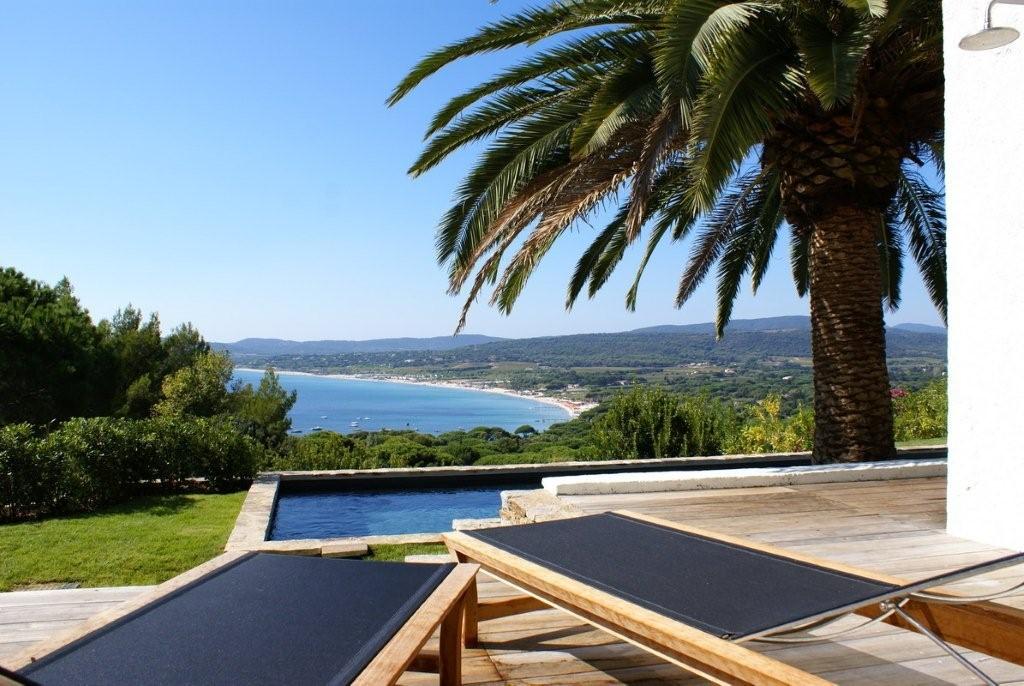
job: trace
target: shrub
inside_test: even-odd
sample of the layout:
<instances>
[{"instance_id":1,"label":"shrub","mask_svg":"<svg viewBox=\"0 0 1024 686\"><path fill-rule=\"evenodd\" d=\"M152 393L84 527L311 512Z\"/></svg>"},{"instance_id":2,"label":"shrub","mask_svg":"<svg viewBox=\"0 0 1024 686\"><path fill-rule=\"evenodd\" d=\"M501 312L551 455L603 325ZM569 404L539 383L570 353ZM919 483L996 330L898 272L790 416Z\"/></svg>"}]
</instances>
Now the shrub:
<instances>
[{"instance_id":1,"label":"shrub","mask_svg":"<svg viewBox=\"0 0 1024 686\"><path fill-rule=\"evenodd\" d=\"M392 436L371 449L371 456L377 464L383 467L396 468L406 468L445 465L454 464L454 458L436 448L426 446L421 443L404 436Z\"/></svg>"},{"instance_id":2,"label":"shrub","mask_svg":"<svg viewBox=\"0 0 1024 686\"><path fill-rule=\"evenodd\" d=\"M591 445L579 449L562 446L545 446L529 451L502 454L500 453L483 456L473 464L480 465L540 464L560 462L589 461L604 459Z\"/></svg>"},{"instance_id":3,"label":"shrub","mask_svg":"<svg viewBox=\"0 0 1024 686\"><path fill-rule=\"evenodd\" d=\"M368 454L361 443L351 438L332 432L319 432L293 440L287 452L275 458L271 467L276 470L317 470L362 469L377 465L369 465Z\"/></svg>"},{"instance_id":4,"label":"shrub","mask_svg":"<svg viewBox=\"0 0 1024 686\"><path fill-rule=\"evenodd\" d=\"M54 471L48 467L45 461L39 459L38 440L28 423L6 425L0 429L0 506L0 516L6 512L8 518L16 518L28 514L33 503L46 503L50 497L50 488L55 476Z\"/></svg>"},{"instance_id":5,"label":"shrub","mask_svg":"<svg viewBox=\"0 0 1024 686\"><path fill-rule=\"evenodd\" d=\"M760 453L805 451L811 449L814 429L813 412L810 408L799 407L795 413L788 417L783 417L781 411L782 404L780 396L771 395L750 406L748 417L728 447L730 453Z\"/></svg>"},{"instance_id":6,"label":"shrub","mask_svg":"<svg viewBox=\"0 0 1024 686\"><path fill-rule=\"evenodd\" d=\"M467 441L458 441L449 444L442 449L449 457L449 461L453 464L458 465L469 465L475 463L481 456L480 451ZM517 444L513 443L512 449L518 448ZM497 452L507 452L501 449ZM515 450L510 450L509 452L515 452Z\"/></svg>"},{"instance_id":7,"label":"shrub","mask_svg":"<svg viewBox=\"0 0 1024 686\"><path fill-rule=\"evenodd\" d=\"M174 488L187 479L205 479L210 487L218 489L253 477L265 459L265 452L259 444L235 430L227 421L215 419L165 418L138 420L111 418L71 419L47 434L39 435L26 423L0 428L0 518L11 519L55 512L66 513L86 511L123 500L147 488Z\"/></svg>"},{"instance_id":8,"label":"shrub","mask_svg":"<svg viewBox=\"0 0 1024 686\"><path fill-rule=\"evenodd\" d=\"M900 441L935 438L941 438L947 436L947 414L948 408L947 385L943 378L932 382L920 390L893 394L895 433L896 440Z\"/></svg>"},{"instance_id":9,"label":"shrub","mask_svg":"<svg viewBox=\"0 0 1024 686\"><path fill-rule=\"evenodd\" d=\"M594 445L609 459L638 459L720 454L735 426L735 414L729 406L707 395L684 397L654 388L637 387L613 398L606 413L593 422Z\"/></svg>"}]
</instances>

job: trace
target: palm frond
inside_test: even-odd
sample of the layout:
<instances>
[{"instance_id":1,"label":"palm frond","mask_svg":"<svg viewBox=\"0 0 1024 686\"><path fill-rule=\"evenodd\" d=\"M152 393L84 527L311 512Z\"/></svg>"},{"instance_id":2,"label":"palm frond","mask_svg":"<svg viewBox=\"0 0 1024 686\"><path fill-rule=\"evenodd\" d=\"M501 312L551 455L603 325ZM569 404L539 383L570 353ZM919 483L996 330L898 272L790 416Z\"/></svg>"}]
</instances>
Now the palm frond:
<instances>
[{"instance_id":1,"label":"palm frond","mask_svg":"<svg viewBox=\"0 0 1024 686\"><path fill-rule=\"evenodd\" d=\"M758 233L759 237L752 248L751 284L752 292L756 294L767 271L778 236L778 232L784 220L782 209L782 200L780 190L780 179L777 170L765 170L759 191L762 195L761 203L761 209L757 218L757 224L760 228Z\"/></svg>"},{"instance_id":2,"label":"palm frond","mask_svg":"<svg viewBox=\"0 0 1024 686\"><path fill-rule=\"evenodd\" d=\"M673 241L681 240L687 236L698 220L698 215L692 212L692 206L686 201L684 196L687 185L688 170L685 165L676 165L661 174L655 183L656 190L653 196L654 200L647 208L647 212L651 215L657 214L644 254L638 266L631 286L626 295L626 305L628 310L635 311L638 297L639 284L655 250L670 229Z\"/></svg>"},{"instance_id":3,"label":"palm frond","mask_svg":"<svg viewBox=\"0 0 1024 686\"><path fill-rule=\"evenodd\" d=\"M531 8L487 25L472 36L455 42L431 53L421 60L394 89L385 102L390 106L396 104L425 79L451 63L469 56L510 48L519 45L529 45L548 37L564 32L608 25L647 23L653 23L662 4L658 2L625 2L621 0L576 0L572 2L556 2L545 7Z\"/></svg>"},{"instance_id":4,"label":"palm frond","mask_svg":"<svg viewBox=\"0 0 1024 686\"><path fill-rule=\"evenodd\" d=\"M568 286L565 304L566 309L571 309L591 277L601 257L605 252L617 234L624 232L624 222L627 208L621 207L615 216L590 244L578 260Z\"/></svg>"},{"instance_id":5,"label":"palm frond","mask_svg":"<svg viewBox=\"0 0 1024 686\"><path fill-rule=\"evenodd\" d=\"M694 245L686 268L678 286L675 304L679 308L685 303L702 282L721 255L725 247L742 224L750 203L756 194L761 175L759 170L747 174L735 179L730 189L723 194L718 204L707 219Z\"/></svg>"},{"instance_id":6,"label":"palm frond","mask_svg":"<svg viewBox=\"0 0 1024 686\"><path fill-rule=\"evenodd\" d=\"M681 123L678 110L672 103L661 107L649 125L637 162L637 168L632 180L631 191L628 203L629 208L626 223L628 240L632 242L639 234L641 227L649 215L648 202L653 191L658 170L668 155L679 147L677 140L681 133Z\"/></svg>"},{"instance_id":7,"label":"palm frond","mask_svg":"<svg viewBox=\"0 0 1024 686\"><path fill-rule=\"evenodd\" d=\"M887 10L887 0L843 0L843 3L850 8L873 17L881 17L885 15Z\"/></svg>"},{"instance_id":8,"label":"palm frond","mask_svg":"<svg viewBox=\"0 0 1024 686\"><path fill-rule=\"evenodd\" d=\"M920 269L924 283L933 303L945 322L947 317L946 238L945 204L942 193L932 189L919 174L904 172L901 176L895 202L902 220L910 249Z\"/></svg>"},{"instance_id":9,"label":"palm frond","mask_svg":"<svg viewBox=\"0 0 1024 686\"><path fill-rule=\"evenodd\" d=\"M590 100L588 108L580 117L578 126L574 130L570 145L571 155L576 156L591 154L607 144L618 129L636 120L638 115L658 105L659 97L649 62L644 59L627 62L605 76L602 84Z\"/></svg>"},{"instance_id":10,"label":"palm frond","mask_svg":"<svg viewBox=\"0 0 1024 686\"><path fill-rule=\"evenodd\" d=\"M723 250L718 270L716 289L716 315L715 324L716 338L721 339L729 321L742 279L752 265L752 255L759 231L755 230L734 230Z\"/></svg>"},{"instance_id":11,"label":"palm frond","mask_svg":"<svg viewBox=\"0 0 1024 686\"><path fill-rule=\"evenodd\" d=\"M764 139L777 121L800 95L800 81L797 70L793 68L792 46L780 38L785 32L773 32L767 24L757 29L733 36L727 45L718 46L714 65L706 76L703 92L695 108L691 136L693 142L692 181L689 197L697 212L709 212L722 189L754 146Z\"/></svg>"},{"instance_id":12,"label":"palm frond","mask_svg":"<svg viewBox=\"0 0 1024 686\"><path fill-rule=\"evenodd\" d=\"M629 57L639 58L650 51L651 33L632 27L576 38L528 57L489 80L453 98L435 114L425 134L425 138L432 136L446 127L459 115L481 100L494 94L528 85L535 87L556 87L564 85L564 74L585 68L602 70Z\"/></svg>"},{"instance_id":13,"label":"palm frond","mask_svg":"<svg viewBox=\"0 0 1024 686\"><path fill-rule=\"evenodd\" d=\"M836 16L828 18L809 13L803 14L797 19L794 33L808 83L824 110L829 110L850 103L853 99L857 83L857 77L870 37L863 29L862 24L852 12L841 12Z\"/></svg>"},{"instance_id":14,"label":"palm frond","mask_svg":"<svg viewBox=\"0 0 1024 686\"><path fill-rule=\"evenodd\" d=\"M810 286L809 263L810 235L806 232L800 231L795 228L791 228L790 261L791 269L797 292L800 297L805 297L809 291Z\"/></svg>"},{"instance_id":15,"label":"palm frond","mask_svg":"<svg viewBox=\"0 0 1024 686\"><path fill-rule=\"evenodd\" d=\"M558 89L524 88L501 92L492 99L431 139L408 171L410 175L416 177L430 170L458 149L484 138L545 108L571 99L576 93Z\"/></svg>"},{"instance_id":16,"label":"palm frond","mask_svg":"<svg viewBox=\"0 0 1024 686\"><path fill-rule=\"evenodd\" d=\"M896 311L899 307L901 300L901 287L903 268L903 245L902 226L898 219L899 211L894 202L880 217L879 228L879 239L878 244L883 286L882 299L890 311Z\"/></svg>"},{"instance_id":17,"label":"palm frond","mask_svg":"<svg viewBox=\"0 0 1024 686\"><path fill-rule=\"evenodd\" d=\"M559 194L546 203L537 225L507 266L495 288L491 303L498 305L500 310L507 313L515 303L540 260L560 236L576 221L586 216L607 197L613 194L632 172L632 155L609 158L594 155L590 158L594 165L590 173L578 172L560 187ZM634 131L622 131L620 135L622 145L627 148L638 145L639 135Z\"/></svg>"},{"instance_id":18,"label":"palm frond","mask_svg":"<svg viewBox=\"0 0 1024 686\"><path fill-rule=\"evenodd\" d=\"M693 96L699 77L712 61L713 46L730 38L744 29L758 3L732 2L725 0L675 0L661 19L656 31L655 68L659 81L662 85L666 102L685 105L685 101Z\"/></svg>"},{"instance_id":19,"label":"palm frond","mask_svg":"<svg viewBox=\"0 0 1024 686\"><path fill-rule=\"evenodd\" d=\"M496 139L488 148L457 190L456 201L444 218L437 231L437 253L439 262L443 263L453 260L456 265L473 253L486 228L500 212L505 203L539 174L568 162L568 141L581 107L564 106L547 110L523 121Z\"/></svg>"}]
</instances>

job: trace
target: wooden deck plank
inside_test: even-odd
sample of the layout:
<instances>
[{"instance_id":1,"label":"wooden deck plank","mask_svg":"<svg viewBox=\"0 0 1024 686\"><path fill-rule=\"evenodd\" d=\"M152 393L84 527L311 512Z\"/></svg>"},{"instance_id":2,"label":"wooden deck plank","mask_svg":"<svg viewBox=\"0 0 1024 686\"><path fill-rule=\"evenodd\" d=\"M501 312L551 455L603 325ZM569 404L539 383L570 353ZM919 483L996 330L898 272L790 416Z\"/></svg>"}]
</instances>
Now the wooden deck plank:
<instances>
[{"instance_id":1,"label":"wooden deck plank","mask_svg":"<svg viewBox=\"0 0 1024 686\"><path fill-rule=\"evenodd\" d=\"M756 492L761 489L737 489L715 492L577 496L562 498L588 513L625 509L738 536L886 574L918 579L973 562L989 559L1004 552L976 542L952 537L944 533L945 479L930 479L795 486L778 491ZM481 639L500 667L528 664L529 676L520 667L506 673L510 684L574 683L595 684L686 683L666 665L639 664L638 649L563 620L556 624L550 610L485 622L481 626ZM752 649L840 684L969 684L970 676L929 639L896 627L882 626L854 634L848 640L796 646L749 644ZM967 653L1001 682L1024 682L1024 668L971 652ZM966 592L981 588L988 592L1024 575L1022 570L1007 569L956 587ZM581 661L591 665L590 672L566 672L570 664L578 666ZM1003 603L1024 608L1024 597L1017 595ZM523 657L513 660L508 653L517 652Z\"/></svg>"},{"instance_id":2,"label":"wooden deck plank","mask_svg":"<svg viewBox=\"0 0 1024 686\"><path fill-rule=\"evenodd\" d=\"M586 512L627 509L715 531L750 538L797 552L900 577L921 578L1003 552L977 542L951 537L944 532L945 482L941 477L883 482L864 482L713 491L564 497ZM463 682L471 686L592 686L692 684L704 683L678 668L558 610L544 610L480 621L480 648L463 651ZM899 686L973 683L969 675L925 637L886 624L852 634L844 640L801 646L748 644L752 650L840 684L892 684ZM108 609L103 589L77 589L73 591L35 591L33 596L0 593L0 630L24 622L41 624L63 618L72 626L91 608ZM968 651L967 655L1002 683L1024 686L1024 668ZM1024 577L1024 569L1005 569L956 586L964 592L992 592ZM484 573L477 578L478 596L483 599L512 598L520 592ZM437 674L408 672L397 682L406 686L433 686L439 683ZM1024 609L1024 592L999 602ZM0 642L0 664L4 664L4 645L16 646L8 655L27 646ZM139 592L126 589L121 592L126 600ZM436 651L436 635L426 645Z\"/></svg>"}]
</instances>

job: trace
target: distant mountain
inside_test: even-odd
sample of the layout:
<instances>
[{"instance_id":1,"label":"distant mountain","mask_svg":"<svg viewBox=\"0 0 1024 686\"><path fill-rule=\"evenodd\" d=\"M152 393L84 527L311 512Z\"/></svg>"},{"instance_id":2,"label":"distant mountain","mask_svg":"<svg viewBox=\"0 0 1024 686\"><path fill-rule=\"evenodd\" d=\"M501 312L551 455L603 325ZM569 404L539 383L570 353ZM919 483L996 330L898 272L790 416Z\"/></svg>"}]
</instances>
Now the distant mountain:
<instances>
[{"instance_id":1,"label":"distant mountain","mask_svg":"<svg viewBox=\"0 0 1024 686\"><path fill-rule=\"evenodd\" d=\"M414 352L428 354L445 353L444 359L471 361L495 360L554 363L559 359L588 359L593 363L641 364L648 363L660 364L670 359L715 359L733 361L742 357L764 355L805 356L810 354L810 318L806 316L782 316L765 318L733 320L728 326L724 340L716 341L714 323L654 326L621 332L510 339L470 334L424 338L397 338L356 341L349 340L295 341L276 339L249 338L233 343L212 343L215 349L228 351L237 358L274 358L296 356L322 356ZM937 355L945 356L946 330L942 327L919 324L900 324L887 329L890 356Z\"/></svg>"},{"instance_id":2,"label":"distant mountain","mask_svg":"<svg viewBox=\"0 0 1024 686\"><path fill-rule=\"evenodd\" d=\"M263 338L248 338L232 343L210 343L215 350L226 350L235 356L324 355L359 353L376 353L406 351L444 351L462 347L502 341L507 339L483 335L461 334L457 336L443 336L424 338L414 338L410 337L363 340L341 340L297 341Z\"/></svg>"},{"instance_id":3,"label":"distant mountain","mask_svg":"<svg viewBox=\"0 0 1024 686\"><path fill-rule=\"evenodd\" d=\"M727 325L726 333L757 332L810 331L811 326L809 316L780 316L763 318L733 320ZM715 330L714 324L710 322L684 325L662 325L635 329L625 333L642 334L652 333L661 334L671 333L690 334L713 334ZM896 329L907 332L946 335L946 327L913 323L904 323L887 327L891 330Z\"/></svg>"},{"instance_id":4,"label":"distant mountain","mask_svg":"<svg viewBox=\"0 0 1024 686\"><path fill-rule=\"evenodd\" d=\"M450 350L422 357L422 362L472 363L513 362L534 363L557 367L661 367L693 362L707 362L723 364L758 363L769 357L791 358L811 356L811 337L806 320L801 327L797 321L789 328L745 329L728 329L724 339L716 340L712 324L696 325L704 328L679 331L673 327L615 333L588 334L508 340ZM894 328L887 330L887 353L890 358L921 358L945 359L947 342L945 334L923 333Z\"/></svg>"},{"instance_id":5,"label":"distant mountain","mask_svg":"<svg viewBox=\"0 0 1024 686\"><path fill-rule=\"evenodd\" d=\"M726 333L743 332L800 331L810 330L810 318L806 316L795 315L752 319L743 319L731 320L726 329ZM710 322L704 323L681 325L662 325L635 329L625 333L640 334L666 334L670 333L691 334L715 334L715 325Z\"/></svg>"},{"instance_id":6,"label":"distant mountain","mask_svg":"<svg viewBox=\"0 0 1024 686\"><path fill-rule=\"evenodd\" d=\"M893 328L916 333L928 333L946 336L948 330L944 327L931 325L912 323L904 323L890 327Z\"/></svg>"}]
</instances>

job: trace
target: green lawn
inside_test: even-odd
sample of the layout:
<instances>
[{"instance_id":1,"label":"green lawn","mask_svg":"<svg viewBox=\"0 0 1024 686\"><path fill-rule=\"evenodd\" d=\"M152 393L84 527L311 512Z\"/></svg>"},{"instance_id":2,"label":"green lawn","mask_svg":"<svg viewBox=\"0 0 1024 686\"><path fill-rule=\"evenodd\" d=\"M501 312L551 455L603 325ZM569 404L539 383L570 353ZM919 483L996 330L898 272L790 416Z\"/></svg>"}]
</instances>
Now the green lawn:
<instances>
[{"instance_id":1,"label":"green lawn","mask_svg":"<svg viewBox=\"0 0 1024 686\"><path fill-rule=\"evenodd\" d=\"M369 554L361 559L379 561L402 561L407 555L436 555L448 553L446 546L439 543L426 543L424 544L386 544L369 546Z\"/></svg>"},{"instance_id":2,"label":"green lawn","mask_svg":"<svg viewBox=\"0 0 1024 686\"><path fill-rule=\"evenodd\" d=\"M245 492L218 495L178 495L141 497L124 504L91 514L0 526L0 592L27 584L51 582L77 582L84 586L136 585L162 582L217 555L225 544L245 496Z\"/></svg>"},{"instance_id":3,"label":"green lawn","mask_svg":"<svg viewBox=\"0 0 1024 686\"><path fill-rule=\"evenodd\" d=\"M940 437L942 438L924 439L916 439L905 441L897 442L897 447L900 448L926 447L931 446L945 445L947 442L947 437Z\"/></svg>"}]
</instances>

